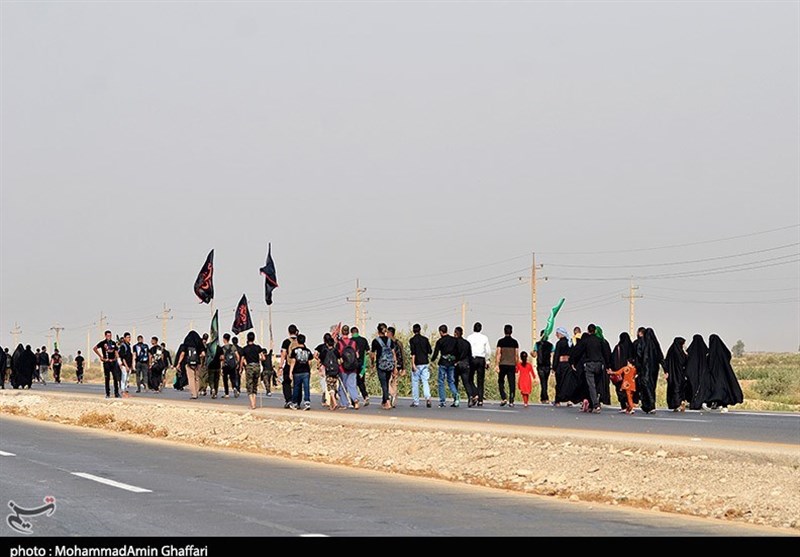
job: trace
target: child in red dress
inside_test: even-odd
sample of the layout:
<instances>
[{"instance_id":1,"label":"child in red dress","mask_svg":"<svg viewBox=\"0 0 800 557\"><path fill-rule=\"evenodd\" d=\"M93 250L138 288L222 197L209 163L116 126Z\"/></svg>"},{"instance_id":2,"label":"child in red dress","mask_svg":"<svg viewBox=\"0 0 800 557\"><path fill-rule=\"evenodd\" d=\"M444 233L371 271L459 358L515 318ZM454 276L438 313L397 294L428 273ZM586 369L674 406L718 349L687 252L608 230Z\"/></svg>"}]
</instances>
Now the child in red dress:
<instances>
[{"instance_id":1,"label":"child in red dress","mask_svg":"<svg viewBox=\"0 0 800 557\"><path fill-rule=\"evenodd\" d=\"M608 371L612 381L616 384L620 382L620 390L626 394L627 400L627 405L626 409L622 411L628 414L633 414L635 406L633 400L633 395L636 391L636 381L637 371L632 359L629 359L627 365L616 371Z\"/></svg>"},{"instance_id":2,"label":"child in red dress","mask_svg":"<svg viewBox=\"0 0 800 557\"><path fill-rule=\"evenodd\" d=\"M524 351L520 353L520 362L518 362L516 368L517 384L523 399L524 407L528 407L528 403L534 384L538 382L538 377L534 370L532 365L528 360L528 354Z\"/></svg>"}]
</instances>

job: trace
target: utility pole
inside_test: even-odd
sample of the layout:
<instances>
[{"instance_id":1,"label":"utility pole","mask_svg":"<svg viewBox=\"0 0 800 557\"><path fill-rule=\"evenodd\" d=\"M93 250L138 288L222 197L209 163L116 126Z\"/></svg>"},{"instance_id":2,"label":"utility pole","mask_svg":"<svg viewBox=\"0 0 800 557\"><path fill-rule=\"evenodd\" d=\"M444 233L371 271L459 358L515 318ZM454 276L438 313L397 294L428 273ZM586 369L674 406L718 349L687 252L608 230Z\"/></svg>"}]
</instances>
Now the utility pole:
<instances>
[{"instance_id":1,"label":"utility pole","mask_svg":"<svg viewBox=\"0 0 800 557\"><path fill-rule=\"evenodd\" d=\"M627 296L623 295L623 298L629 299L629 333L631 337L635 339L635 299L644 297L635 293L639 288L638 286L634 286L633 279L631 276L629 291Z\"/></svg>"},{"instance_id":2,"label":"utility pole","mask_svg":"<svg viewBox=\"0 0 800 557\"><path fill-rule=\"evenodd\" d=\"M538 340L538 334L536 313L537 301L537 280L547 280L547 277L537 277L537 270L542 269L543 265L541 264L536 265L535 253L532 253L532 260L531 273L530 277L518 277L522 280L529 280L531 287L531 334L532 346L534 346Z\"/></svg>"},{"instance_id":3,"label":"utility pole","mask_svg":"<svg viewBox=\"0 0 800 557\"><path fill-rule=\"evenodd\" d=\"M60 332L65 329L64 328L64 327L57 325L50 328L51 330L55 331L55 348L59 348L60 351Z\"/></svg>"},{"instance_id":4,"label":"utility pole","mask_svg":"<svg viewBox=\"0 0 800 557\"><path fill-rule=\"evenodd\" d=\"M356 279L356 284L355 297L353 298L348 297L347 301L355 304L355 324L362 332L362 321L364 321L364 327L365 325L365 318L362 312L362 303L369 302L370 298L363 298L360 296L368 290L365 288L361 288L359 279Z\"/></svg>"},{"instance_id":5,"label":"utility pole","mask_svg":"<svg viewBox=\"0 0 800 557\"><path fill-rule=\"evenodd\" d=\"M461 323L462 331L466 331L466 315L467 305L466 301L462 300L461 311Z\"/></svg>"},{"instance_id":6,"label":"utility pole","mask_svg":"<svg viewBox=\"0 0 800 557\"><path fill-rule=\"evenodd\" d=\"M162 321L162 336L161 341L167 343L166 335L167 337L167 321L172 319L173 317L169 315L171 308L167 308L166 303L164 303L163 308L161 314L156 317Z\"/></svg>"},{"instance_id":7,"label":"utility pole","mask_svg":"<svg viewBox=\"0 0 800 557\"><path fill-rule=\"evenodd\" d=\"M47 340L47 344L46 345L48 350L52 350L51 343L51 339L53 338L53 334L52 332L48 332L48 333L46 336Z\"/></svg>"},{"instance_id":8,"label":"utility pole","mask_svg":"<svg viewBox=\"0 0 800 557\"><path fill-rule=\"evenodd\" d=\"M13 335L14 341L14 347L18 346L19 344L19 336L22 334L22 330L16 321L14 328L9 332Z\"/></svg>"}]
</instances>

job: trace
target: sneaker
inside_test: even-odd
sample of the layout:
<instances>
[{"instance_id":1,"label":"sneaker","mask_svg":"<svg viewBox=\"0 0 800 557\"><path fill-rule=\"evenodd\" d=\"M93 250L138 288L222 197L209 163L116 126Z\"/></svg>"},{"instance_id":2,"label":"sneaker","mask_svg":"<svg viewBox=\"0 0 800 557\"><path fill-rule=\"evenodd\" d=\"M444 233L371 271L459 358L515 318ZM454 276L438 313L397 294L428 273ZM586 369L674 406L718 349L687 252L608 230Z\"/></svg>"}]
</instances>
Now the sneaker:
<instances>
[{"instance_id":1,"label":"sneaker","mask_svg":"<svg viewBox=\"0 0 800 557\"><path fill-rule=\"evenodd\" d=\"M507 406L505 405L509 403L505 400L502 400L500 404L501 407L505 406Z\"/></svg>"},{"instance_id":2,"label":"sneaker","mask_svg":"<svg viewBox=\"0 0 800 557\"><path fill-rule=\"evenodd\" d=\"M431 408L432 407L432 403L430 399L427 399L426 402L426 406L427 408Z\"/></svg>"},{"instance_id":3,"label":"sneaker","mask_svg":"<svg viewBox=\"0 0 800 557\"><path fill-rule=\"evenodd\" d=\"M369 406L369 398L367 397L365 397L364 402L364 407Z\"/></svg>"},{"instance_id":4,"label":"sneaker","mask_svg":"<svg viewBox=\"0 0 800 557\"><path fill-rule=\"evenodd\" d=\"M601 413L601 407L596 407L590 412L598 414Z\"/></svg>"},{"instance_id":5,"label":"sneaker","mask_svg":"<svg viewBox=\"0 0 800 557\"><path fill-rule=\"evenodd\" d=\"M292 404L291 402L286 402L284 406L285 409L290 409Z\"/></svg>"},{"instance_id":6,"label":"sneaker","mask_svg":"<svg viewBox=\"0 0 800 557\"><path fill-rule=\"evenodd\" d=\"M514 407L514 403L513 402L509 402L508 405L509 408Z\"/></svg>"},{"instance_id":7,"label":"sneaker","mask_svg":"<svg viewBox=\"0 0 800 557\"><path fill-rule=\"evenodd\" d=\"M267 397L271 397L272 395L272 393L271 392L267 392L266 395Z\"/></svg>"},{"instance_id":8,"label":"sneaker","mask_svg":"<svg viewBox=\"0 0 800 557\"><path fill-rule=\"evenodd\" d=\"M527 408L528 407L528 403L524 403L524 408Z\"/></svg>"},{"instance_id":9,"label":"sneaker","mask_svg":"<svg viewBox=\"0 0 800 557\"><path fill-rule=\"evenodd\" d=\"M136 393L141 393L141 389L139 388L138 387Z\"/></svg>"},{"instance_id":10,"label":"sneaker","mask_svg":"<svg viewBox=\"0 0 800 557\"><path fill-rule=\"evenodd\" d=\"M460 401L457 399L449 406L452 407L458 408L460 405Z\"/></svg>"},{"instance_id":11,"label":"sneaker","mask_svg":"<svg viewBox=\"0 0 800 557\"><path fill-rule=\"evenodd\" d=\"M309 411L311 409L311 405L310 401L305 401L307 402L304 402L303 408L305 411Z\"/></svg>"},{"instance_id":12,"label":"sneaker","mask_svg":"<svg viewBox=\"0 0 800 557\"><path fill-rule=\"evenodd\" d=\"M720 412L724 413L728 413L728 407L721 407L720 410Z\"/></svg>"},{"instance_id":13,"label":"sneaker","mask_svg":"<svg viewBox=\"0 0 800 557\"><path fill-rule=\"evenodd\" d=\"M227 399L229 398L229 394L224 394L222 397L222 398Z\"/></svg>"},{"instance_id":14,"label":"sneaker","mask_svg":"<svg viewBox=\"0 0 800 557\"><path fill-rule=\"evenodd\" d=\"M445 407L445 403L444 402L440 402L438 406L439 408L443 408Z\"/></svg>"},{"instance_id":15,"label":"sneaker","mask_svg":"<svg viewBox=\"0 0 800 557\"><path fill-rule=\"evenodd\" d=\"M570 401L569 400L566 404L567 407L570 407L575 406L573 405L575 404ZM556 405L559 405L557 402Z\"/></svg>"},{"instance_id":16,"label":"sneaker","mask_svg":"<svg viewBox=\"0 0 800 557\"><path fill-rule=\"evenodd\" d=\"M417 402L412 402L410 405L410 407L414 408L419 407L419 403Z\"/></svg>"},{"instance_id":17,"label":"sneaker","mask_svg":"<svg viewBox=\"0 0 800 557\"><path fill-rule=\"evenodd\" d=\"M238 390L234 390L234 397L237 398L239 397L240 393L240 391Z\"/></svg>"},{"instance_id":18,"label":"sneaker","mask_svg":"<svg viewBox=\"0 0 800 557\"><path fill-rule=\"evenodd\" d=\"M217 398L217 394L218 393L214 392L211 395L212 400Z\"/></svg>"},{"instance_id":19,"label":"sneaker","mask_svg":"<svg viewBox=\"0 0 800 557\"><path fill-rule=\"evenodd\" d=\"M110 395L106 394L105 397L106 399L110 399L111 398Z\"/></svg>"},{"instance_id":20,"label":"sneaker","mask_svg":"<svg viewBox=\"0 0 800 557\"><path fill-rule=\"evenodd\" d=\"M479 407L483 407L483 401L479 401L478 403L477 401L477 406Z\"/></svg>"}]
</instances>

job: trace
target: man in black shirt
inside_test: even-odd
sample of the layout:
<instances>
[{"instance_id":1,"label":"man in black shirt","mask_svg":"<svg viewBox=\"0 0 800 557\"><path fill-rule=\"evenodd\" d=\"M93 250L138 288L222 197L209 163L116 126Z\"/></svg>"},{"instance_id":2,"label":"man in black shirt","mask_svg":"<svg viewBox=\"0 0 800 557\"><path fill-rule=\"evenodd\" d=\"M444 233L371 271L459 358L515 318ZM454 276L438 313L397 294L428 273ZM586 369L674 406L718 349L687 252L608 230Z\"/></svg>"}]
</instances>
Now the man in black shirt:
<instances>
[{"instance_id":1,"label":"man in black shirt","mask_svg":"<svg viewBox=\"0 0 800 557\"><path fill-rule=\"evenodd\" d=\"M597 386L599 379L611 366L611 353L608 343L604 343L596 334L596 327L593 323L587 327L587 334L582 335L581 340L574 348L570 356L570 363L574 368L583 363L584 371L589 394L588 405L585 401L581 411L600 413L600 404Z\"/></svg>"},{"instance_id":2,"label":"man in black shirt","mask_svg":"<svg viewBox=\"0 0 800 557\"><path fill-rule=\"evenodd\" d=\"M391 340L394 345L396 366L389 382L390 400L392 407L396 407L396 402L398 390L398 386L399 378L405 376L404 356L402 346L395 338L396 332L396 328L391 326L387 328L387 337Z\"/></svg>"},{"instance_id":3,"label":"man in black shirt","mask_svg":"<svg viewBox=\"0 0 800 557\"><path fill-rule=\"evenodd\" d=\"M120 398L119 386L120 382L120 371L117 363L118 351L117 343L112 338L112 332L109 330L105 330L105 338L96 345L93 350L103 364L106 398L110 398L110 382L113 378L114 394L115 398Z\"/></svg>"},{"instance_id":4,"label":"man in black shirt","mask_svg":"<svg viewBox=\"0 0 800 557\"><path fill-rule=\"evenodd\" d=\"M292 380L290 370L290 364L288 357L292 349L297 346L298 327L292 323L288 328L289 337L282 342L280 356L279 367L282 373L282 389L285 401L284 408L289 408L292 402L293 398Z\"/></svg>"},{"instance_id":5,"label":"man in black shirt","mask_svg":"<svg viewBox=\"0 0 800 557\"><path fill-rule=\"evenodd\" d=\"M439 327L440 337L435 344L431 362L435 362L441 354L441 357L438 363L438 382L439 408L445 407L446 394L445 387L446 382L454 399L452 407L459 407L460 403L458 390L455 384L454 376L455 374L455 364L457 360L457 343L455 338L449 335L447 325L443 324Z\"/></svg>"},{"instance_id":6,"label":"man in black shirt","mask_svg":"<svg viewBox=\"0 0 800 557\"><path fill-rule=\"evenodd\" d=\"M496 357L498 377L498 385L501 398L501 406L507 405L513 408L516 389L516 366L519 361L519 344L517 340L512 337L513 329L512 325L508 324L504 326L504 337L498 340L496 350ZM508 383L508 399L506 392L506 380Z\"/></svg>"},{"instance_id":7,"label":"man in black shirt","mask_svg":"<svg viewBox=\"0 0 800 557\"><path fill-rule=\"evenodd\" d=\"M548 381L552 368L552 357L553 345L544 336L545 331L543 329L540 334L540 341L535 344L534 351L536 359L537 373L540 380L541 389L540 402L543 404L549 404Z\"/></svg>"},{"instance_id":8,"label":"man in black shirt","mask_svg":"<svg viewBox=\"0 0 800 557\"><path fill-rule=\"evenodd\" d=\"M388 336L388 326L384 323L379 323L377 328L378 332L378 336L373 341L371 347L371 359L376 368L382 391L382 408L387 410L392 408L389 384L392 374L396 371L396 355L394 343Z\"/></svg>"},{"instance_id":9,"label":"man in black shirt","mask_svg":"<svg viewBox=\"0 0 800 557\"><path fill-rule=\"evenodd\" d=\"M85 360L80 350L78 350L77 355L74 360L76 365L76 383L83 383L84 368L84 364Z\"/></svg>"},{"instance_id":10,"label":"man in black shirt","mask_svg":"<svg viewBox=\"0 0 800 557\"><path fill-rule=\"evenodd\" d=\"M303 399L303 410L310 410L311 406L310 399L310 375L311 369L310 365L313 358L313 353L305 346L306 336L298 333L295 344L288 356L290 373L294 384L293 393L293 399L290 403L289 408L295 409L299 409L301 398Z\"/></svg>"},{"instance_id":11,"label":"man in black shirt","mask_svg":"<svg viewBox=\"0 0 800 557\"><path fill-rule=\"evenodd\" d=\"M229 398L229 382L235 398L239 396L239 380L240 356L239 351L235 345L231 342L231 336L228 332L223 335L222 356L222 375L224 391L223 398Z\"/></svg>"},{"instance_id":12,"label":"man in black shirt","mask_svg":"<svg viewBox=\"0 0 800 557\"><path fill-rule=\"evenodd\" d=\"M60 378L62 362L62 358L57 348L55 348L51 360L53 370L54 378L55 383L61 383L61 378Z\"/></svg>"},{"instance_id":13,"label":"man in black shirt","mask_svg":"<svg viewBox=\"0 0 800 557\"><path fill-rule=\"evenodd\" d=\"M261 368L261 362L264 358L264 354L261 347L255 343L255 333L251 331L247 335L247 344L242 351L242 366L246 375L246 387L250 403L250 409L256 409L256 399L258 384L260 380Z\"/></svg>"},{"instance_id":14,"label":"man in black shirt","mask_svg":"<svg viewBox=\"0 0 800 557\"><path fill-rule=\"evenodd\" d=\"M145 391L149 390L150 348L144 343L142 335L137 335L137 342L133 347L133 351L135 363L135 370L137 385L137 393L140 393L143 386Z\"/></svg>"},{"instance_id":15,"label":"man in black shirt","mask_svg":"<svg viewBox=\"0 0 800 557\"><path fill-rule=\"evenodd\" d=\"M358 355L359 371L357 377L357 386L362 396L365 406L369 406L369 398L365 380L367 365L367 354L370 350L369 342L366 338L361 336L357 327L351 327L351 337L356 344L356 348Z\"/></svg>"},{"instance_id":16,"label":"man in black shirt","mask_svg":"<svg viewBox=\"0 0 800 557\"><path fill-rule=\"evenodd\" d=\"M44 345L38 355L38 367L39 377L42 384L46 386L47 375L50 365L50 359L47 353L47 347Z\"/></svg>"},{"instance_id":17,"label":"man in black shirt","mask_svg":"<svg viewBox=\"0 0 800 557\"><path fill-rule=\"evenodd\" d=\"M412 373L412 400L411 407L419 407L419 385L422 384L423 394L426 399L426 407L431 408L431 396L429 382L429 362L432 349L429 341L427 337L421 335L421 328L420 324L415 324L412 329L414 333L409 342L409 347L411 355Z\"/></svg>"},{"instance_id":18,"label":"man in black shirt","mask_svg":"<svg viewBox=\"0 0 800 557\"><path fill-rule=\"evenodd\" d=\"M472 352L470 343L463 337L463 329L459 326L454 329L454 334L456 341L456 346L457 350L456 355L455 374L459 376L464 386L468 399L468 407L474 406L478 401L477 390L470 375L470 371L472 366Z\"/></svg>"},{"instance_id":19,"label":"man in black shirt","mask_svg":"<svg viewBox=\"0 0 800 557\"><path fill-rule=\"evenodd\" d=\"M121 368L120 371L121 376L120 383L123 397L128 397L128 381L131 373L133 373L133 354L131 344L131 335L129 332L125 332L121 341L119 344L119 350L118 354Z\"/></svg>"},{"instance_id":20,"label":"man in black shirt","mask_svg":"<svg viewBox=\"0 0 800 557\"><path fill-rule=\"evenodd\" d=\"M166 370L166 366L164 349L158 342L158 338L154 336L151 339L151 345L148 350L149 358L148 381L147 388L160 394L163 380L161 379Z\"/></svg>"}]
</instances>

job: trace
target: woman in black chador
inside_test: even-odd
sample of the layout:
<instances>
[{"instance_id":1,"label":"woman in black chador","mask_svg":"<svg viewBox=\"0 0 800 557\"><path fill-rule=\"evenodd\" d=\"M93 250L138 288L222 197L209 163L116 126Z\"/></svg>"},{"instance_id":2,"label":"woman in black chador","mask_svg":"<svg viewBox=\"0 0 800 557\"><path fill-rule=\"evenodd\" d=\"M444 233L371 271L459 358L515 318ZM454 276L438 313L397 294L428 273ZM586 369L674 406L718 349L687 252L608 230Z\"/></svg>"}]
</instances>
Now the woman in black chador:
<instances>
[{"instance_id":1,"label":"woman in black chador","mask_svg":"<svg viewBox=\"0 0 800 557\"><path fill-rule=\"evenodd\" d=\"M585 383L585 379L578 375L577 371L573 369L569 361L572 348L570 344L569 334L567 330L560 326L556 331L556 336L559 338L555 345L553 355L553 366L555 370L556 385L555 394L554 405L558 406L565 403L569 405L581 401L577 397L581 395L578 392Z\"/></svg>"},{"instance_id":2,"label":"woman in black chador","mask_svg":"<svg viewBox=\"0 0 800 557\"><path fill-rule=\"evenodd\" d=\"M619 337L619 341L612 352L612 370L616 371L628 365L628 360L634 357L634 347L630 335L626 332L622 332ZM625 392L621 391L621 382L615 384L618 400L622 411L627 410L627 398Z\"/></svg>"},{"instance_id":3,"label":"woman in black chador","mask_svg":"<svg viewBox=\"0 0 800 557\"><path fill-rule=\"evenodd\" d=\"M708 372L708 348L702 336L698 334L695 334L687 351L686 378L688 383L687 388L689 395L688 400L690 409L697 410L701 409L710 390L710 376Z\"/></svg>"},{"instance_id":4,"label":"woman in black chador","mask_svg":"<svg viewBox=\"0 0 800 557\"><path fill-rule=\"evenodd\" d=\"M686 406L685 401L690 398L687 388L686 371L688 357L684 349L685 343L685 339L681 337L676 337L667 352L664 362L664 369L667 376L667 405L670 410L676 411L684 411Z\"/></svg>"},{"instance_id":5,"label":"woman in black chador","mask_svg":"<svg viewBox=\"0 0 800 557\"><path fill-rule=\"evenodd\" d=\"M731 353L718 335L712 334L709 338L708 372L711 378L711 389L705 401L709 408L714 409L718 408L726 412L728 406L743 403L743 393L731 365Z\"/></svg>"},{"instance_id":6,"label":"woman in black chador","mask_svg":"<svg viewBox=\"0 0 800 557\"><path fill-rule=\"evenodd\" d=\"M637 389L640 395L641 407L644 412L649 414L655 412L656 402L656 388L660 368L664 361L664 356L657 338L652 328L647 328L641 343L641 369L638 369L637 382Z\"/></svg>"}]
</instances>

